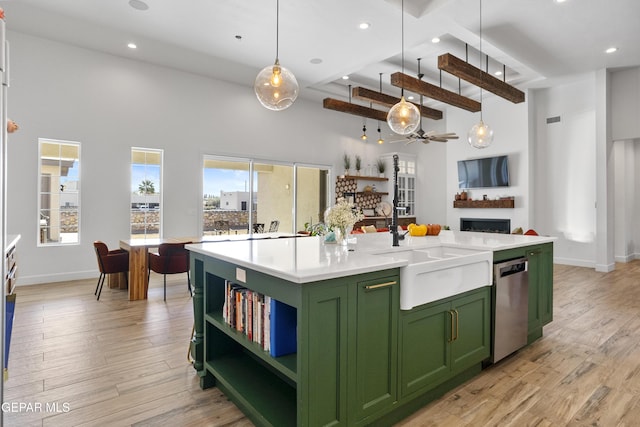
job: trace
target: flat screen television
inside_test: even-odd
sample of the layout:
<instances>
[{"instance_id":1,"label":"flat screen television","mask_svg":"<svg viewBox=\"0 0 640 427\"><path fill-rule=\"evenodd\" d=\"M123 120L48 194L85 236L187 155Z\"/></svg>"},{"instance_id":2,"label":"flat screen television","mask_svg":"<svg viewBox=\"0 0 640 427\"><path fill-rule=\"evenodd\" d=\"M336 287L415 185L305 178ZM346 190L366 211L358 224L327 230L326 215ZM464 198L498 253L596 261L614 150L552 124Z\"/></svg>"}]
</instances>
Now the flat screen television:
<instances>
[{"instance_id":1,"label":"flat screen television","mask_svg":"<svg viewBox=\"0 0 640 427\"><path fill-rule=\"evenodd\" d=\"M504 155L500 156L483 158L458 161L458 180L460 189L498 187L505 187L509 186L508 156Z\"/></svg>"}]
</instances>

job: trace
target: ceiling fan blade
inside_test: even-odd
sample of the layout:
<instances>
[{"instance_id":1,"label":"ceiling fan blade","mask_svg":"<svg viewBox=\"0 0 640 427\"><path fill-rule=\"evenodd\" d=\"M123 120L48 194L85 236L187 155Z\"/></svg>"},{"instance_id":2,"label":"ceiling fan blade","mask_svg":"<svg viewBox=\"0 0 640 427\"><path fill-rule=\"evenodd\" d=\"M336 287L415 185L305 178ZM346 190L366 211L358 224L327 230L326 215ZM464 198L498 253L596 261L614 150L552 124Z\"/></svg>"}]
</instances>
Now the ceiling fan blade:
<instances>
[{"instance_id":1,"label":"ceiling fan blade","mask_svg":"<svg viewBox=\"0 0 640 427\"><path fill-rule=\"evenodd\" d=\"M442 138L434 137L431 137L430 139L429 137L430 141L442 142L446 142L445 143L449 140Z\"/></svg>"}]
</instances>

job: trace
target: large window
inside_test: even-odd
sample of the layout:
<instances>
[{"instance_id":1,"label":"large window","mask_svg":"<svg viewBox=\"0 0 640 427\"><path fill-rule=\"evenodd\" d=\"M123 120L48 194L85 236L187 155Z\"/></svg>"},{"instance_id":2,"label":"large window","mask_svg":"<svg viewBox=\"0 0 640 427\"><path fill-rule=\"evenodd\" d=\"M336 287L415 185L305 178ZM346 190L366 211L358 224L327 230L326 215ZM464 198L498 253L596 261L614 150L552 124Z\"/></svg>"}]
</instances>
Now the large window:
<instances>
[{"instance_id":1,"label":"large window","mask_svg":"<svg viewBox=\"0 0 640 427\"><path fill-rule=\"evenodd\" d=\"M38 246L76 244L80 243L80 143L45 139L39 139L39 149L38 212L37 226L39 235Z\"/></svg>"},{"instance_id":2,"label":"large window","mask_svg":"<svg viewBox=\"0 0 640 427\"><path fill-rule=\"evenodd\" d=\"M131 238L158 238L162 236L162 176L163 150L140 148L133 147L131 151L131 190L130 213L130 228Z\"/></svg>"},{"instance_id":3,"label":"large window","mask_svg":"<svg viewBox=\"0 0 640 427\"><path fill-rule=\"evenodd\" d=\"M305 166L247 159L205 156L203 163L203 202L202 231L204 235L280 232L289 233L304 229L304 223L309 222L316 223L322 220L322 213L326 209L329 167Z\"/></svg>"}]
</instances>

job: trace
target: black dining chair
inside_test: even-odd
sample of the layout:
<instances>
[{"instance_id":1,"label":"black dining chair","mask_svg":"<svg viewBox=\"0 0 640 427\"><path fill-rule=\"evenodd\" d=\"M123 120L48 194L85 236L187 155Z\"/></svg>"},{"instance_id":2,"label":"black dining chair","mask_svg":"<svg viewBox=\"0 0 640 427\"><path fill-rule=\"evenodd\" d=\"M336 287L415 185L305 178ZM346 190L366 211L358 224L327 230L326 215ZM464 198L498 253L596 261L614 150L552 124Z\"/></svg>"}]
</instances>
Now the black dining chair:
<instances>
[{"instance_id":1,"label":"black dining chair","mask_svg":"<svg viewBox=\"0 0 640 427\"><path fill-rule=\"evenodd\" d=\"M192 290L190 282L189 267L190 267L189 256L189 251L183 247L192 242L186 242L182 243L164 243L159 245L158 250L158 254L149 252L148 264L149 266L148 277L152 271L163 275L164 283L164 301L166 301L166 275L170 274L187 273L187 282L190 295L192 295Z\"/></svg>"},{"instance_id":2,"label":"black dining chair","mask_svg":"<svg viewBox=\"0 0 640 427\"><path fill-rule=\"evenodd\" d=\"M270 233L275 232L277 232L279 227L279 220L272 220L270 224L269 231Z\"/></svg>"},{"instance_id":3,"label":"black dining chair","mask_svg":"<svg viewBox=\"0 0 640 427\"><path fill-rule=\"evenodd\" d=\"M254 223L253 226L253 233L264 233L264 223Z\"/></svg>"},{"instance_id":4,"label":"black dining chair","mask_svg":"<svg viewBox=\"0 0 640 427\"><path fill-rule=\"evenodd\" d=\"M106 244L101 241L94 241L94 247L97 258L100 274L94 294L97 295L97 300L99 300L105 278L107 274L122 273L128 273L129 269L129 253L123 249L109 250ZM125 278L128 287L128 274L125 274Z\"/></svg>"}]
</instances>

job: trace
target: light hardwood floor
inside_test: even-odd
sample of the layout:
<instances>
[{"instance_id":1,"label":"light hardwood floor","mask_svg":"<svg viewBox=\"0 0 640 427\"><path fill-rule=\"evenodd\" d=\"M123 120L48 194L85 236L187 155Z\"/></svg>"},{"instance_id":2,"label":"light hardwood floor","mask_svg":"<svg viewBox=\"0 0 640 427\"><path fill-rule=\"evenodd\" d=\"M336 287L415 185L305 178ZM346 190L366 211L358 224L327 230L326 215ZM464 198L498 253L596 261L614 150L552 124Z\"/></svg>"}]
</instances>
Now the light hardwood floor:
<instances>
[{"instance_id":1,"label":"light hardwood floor","mask_svg":"<svg viewBox=\"0 0 640 427\"><path fill-rule=\"evenodd\" d=\"M94 280L23 287L18 287L16 312L9 364L9 378L5 383L5 403L32 405L21 412L4 412L4 425L11 426L248 426L253 425L216 388L201 391L192 367L187 361L187 349L192 323L192 307L183 275L169 276L167 302L162 301L161 276L152 275L148 301L129 302L125 291L104 289L100 302L94 299ZM484 371L480 375L425 407L397 425L407 426L640 426L640 259L627 264L617 264L614 272L603 274L588 268L555 265L554 321L546 327L542 339ZM52 409L57 403L59 412L46 411Z\"/></svg>"}]
</instances>

